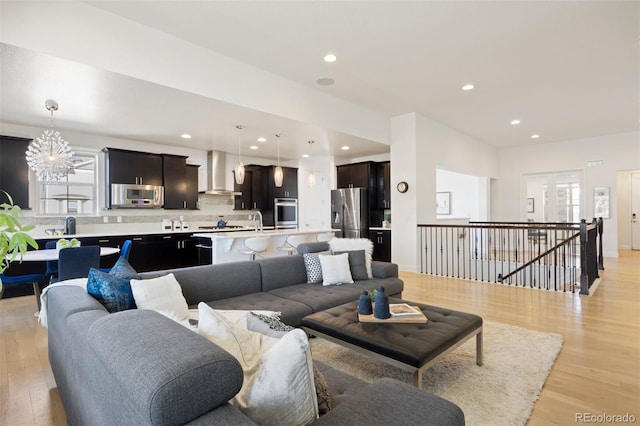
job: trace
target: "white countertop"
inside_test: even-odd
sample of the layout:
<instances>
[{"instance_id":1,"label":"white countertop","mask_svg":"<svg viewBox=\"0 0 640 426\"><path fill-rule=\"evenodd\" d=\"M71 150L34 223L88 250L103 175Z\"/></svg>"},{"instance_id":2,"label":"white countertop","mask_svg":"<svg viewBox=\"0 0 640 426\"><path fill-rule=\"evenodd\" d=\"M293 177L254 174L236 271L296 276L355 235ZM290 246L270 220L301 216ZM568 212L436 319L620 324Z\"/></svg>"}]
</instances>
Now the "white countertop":
<instances>
[{"instance_id":1,"label":"white countertop","mask_svg":"<svg viewBox=\"0 0 640 426\"><path fill-rule=\"evenodd\" d=\"M391 228L379 227L370 227L369 230L378 231L391 231Z\"/></svg>"},{"instance_id":2,"label":"white countertop","mask_svg":"<svg viewBox=\"0 0 640 426\"><path fill-rule=\"evenodd\" d=\"M328 229L310 230L288 229L279 229L277 230L266 230L261 233L257 233L253 231L219 232L196 232L192 235L196 237L200 237L221 239L244 238L248 238L258 236L285 236L290 235L313 234L332 232Z\"/></svg>"}]
</instances>

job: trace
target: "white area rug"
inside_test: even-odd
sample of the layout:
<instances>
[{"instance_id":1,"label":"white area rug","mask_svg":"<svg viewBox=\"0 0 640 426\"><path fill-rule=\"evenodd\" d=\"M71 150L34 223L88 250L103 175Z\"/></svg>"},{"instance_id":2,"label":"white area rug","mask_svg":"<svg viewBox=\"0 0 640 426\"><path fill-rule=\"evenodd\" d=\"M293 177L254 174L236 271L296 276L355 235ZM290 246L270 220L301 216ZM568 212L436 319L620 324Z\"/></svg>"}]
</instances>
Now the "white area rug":
<instances>
[{"instance_id":1,"label":"white area rug","mask_svg":"<svg viewBox=\"0 0 640 426\"><path fill-rule=\"evenodd\" d=\"M540 332L493 322L485 322L483 331L484 355L484 364L481 368L475 364L475 338L471 339L424 372L423 379L423 389L456 403L464 412L467 426L483 425L525 425L542 388L561 349L564 338L558 334ZM311 339L312 357L368 382L381 377L391 377L412 384L412 373L373 359L319 338Z\"/></svg>"}]
</instances>

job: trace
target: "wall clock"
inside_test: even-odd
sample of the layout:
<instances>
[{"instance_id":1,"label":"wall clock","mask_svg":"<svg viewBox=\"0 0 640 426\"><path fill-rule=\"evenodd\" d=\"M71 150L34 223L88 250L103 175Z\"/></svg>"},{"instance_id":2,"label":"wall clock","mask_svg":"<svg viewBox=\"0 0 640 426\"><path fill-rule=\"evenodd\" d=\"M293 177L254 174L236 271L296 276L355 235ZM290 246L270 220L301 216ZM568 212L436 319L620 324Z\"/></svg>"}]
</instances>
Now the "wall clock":
<instances>
[{"instance_id":1,"label":"wall clock","mask_svg":"<svg viewBox=\"0 0 640 426\"><path fill-rule=\"evenodd\" d=\"M407 192L408 188L408 183L404 181L402 181L397 184L397 189L400 193L404 193Z\"/></svg>"}]
</instances>

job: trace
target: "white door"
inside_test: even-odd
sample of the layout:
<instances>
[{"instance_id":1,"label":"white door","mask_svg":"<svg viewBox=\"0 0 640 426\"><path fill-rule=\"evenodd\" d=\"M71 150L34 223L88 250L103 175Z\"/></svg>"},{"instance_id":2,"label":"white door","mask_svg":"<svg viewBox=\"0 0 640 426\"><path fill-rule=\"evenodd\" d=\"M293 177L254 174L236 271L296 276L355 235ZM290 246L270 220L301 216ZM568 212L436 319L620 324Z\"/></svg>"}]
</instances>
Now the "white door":
<instances>
[{"instance_id":1,"label":"white door","mask_svg":"<svg viewBox=\"0 0 640 426\"><path fill-rule=\"evenodd\" d=\"M632 250L640 250L640 173L632 173L631 190L631 219L632 241Z\"/></svg>"},{"instance_id":2,"label":"white door","mask_svg":"<svg viewBox=\"0 0 640 426\"><path fill-rule=\"evenodd\" d=\"M304 214L299 225L299 229L329 229L330 225L328 221L330 214L330 207L328 199L330 192L330 188L327 176L319 172L315 172L315 185L312 187L308 187L307 176L302 181L305 186L304 190L305 194L304 203Z\"/></svg>"}]
</instances>

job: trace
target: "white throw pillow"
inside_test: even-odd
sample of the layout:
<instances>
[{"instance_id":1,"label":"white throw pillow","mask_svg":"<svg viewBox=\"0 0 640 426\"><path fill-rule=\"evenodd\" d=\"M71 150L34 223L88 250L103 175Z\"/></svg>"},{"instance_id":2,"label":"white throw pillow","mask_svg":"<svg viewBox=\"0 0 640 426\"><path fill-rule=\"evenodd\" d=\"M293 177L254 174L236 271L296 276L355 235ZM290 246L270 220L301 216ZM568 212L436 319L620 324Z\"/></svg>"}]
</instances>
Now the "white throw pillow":
<instances>
[{"instance_id":1,"label":"white throw pillow","mask_svg":"<svg viewBox=\"0 0 640 426\"><path fill-rule=\"evenodd\" d=\"M366 238L334 238L329 241L330 248L332 252L338 252L358 250L365 250L365 265L368 277L373 278L371 266L373 249L373 245L372 241Z\"/></svg>"},{"instance_id":2,"label":"white throw pillow","mask_svg":"<svg viewBox=\"0 0 640 426\"><path fill-rule=\"evenodd\" d=\"M320 255L319 258L321 264L323 277L323 286L338 284L353 283L348 257L348 253L344 253L339 255Z\"/></svg>"},{"instance_id":3,"label":"white throw pillow","mask_svg":"<svg viewBox=\"0 0 640 426\"><path fill-rule=\"evenodd\" d=\"M230 402L235 405L256 423L263 425L306 425L318 418L318 410L311 355L306 334L301 329L295 329L279 339L253 332L232 324L205 303L200 303L198 329L201 335L224 349L235 357L241 365L244 373L243 385L240 391Z\"/></svg>"},{"instance_id":4,"label":"white throw pillow","mask_svg":"<svg viewBox=\"0 0 640 426\"><path fill-rule=\"evenodd\" d=\"M140 280L132 279L130 282L132 293L138 309L145 309L157 311L179 322L188 321L189 317L189 309L186 301L182 293L181 287L173 274L170 274L156 278Z\"/></svg>"}]
</instances>

